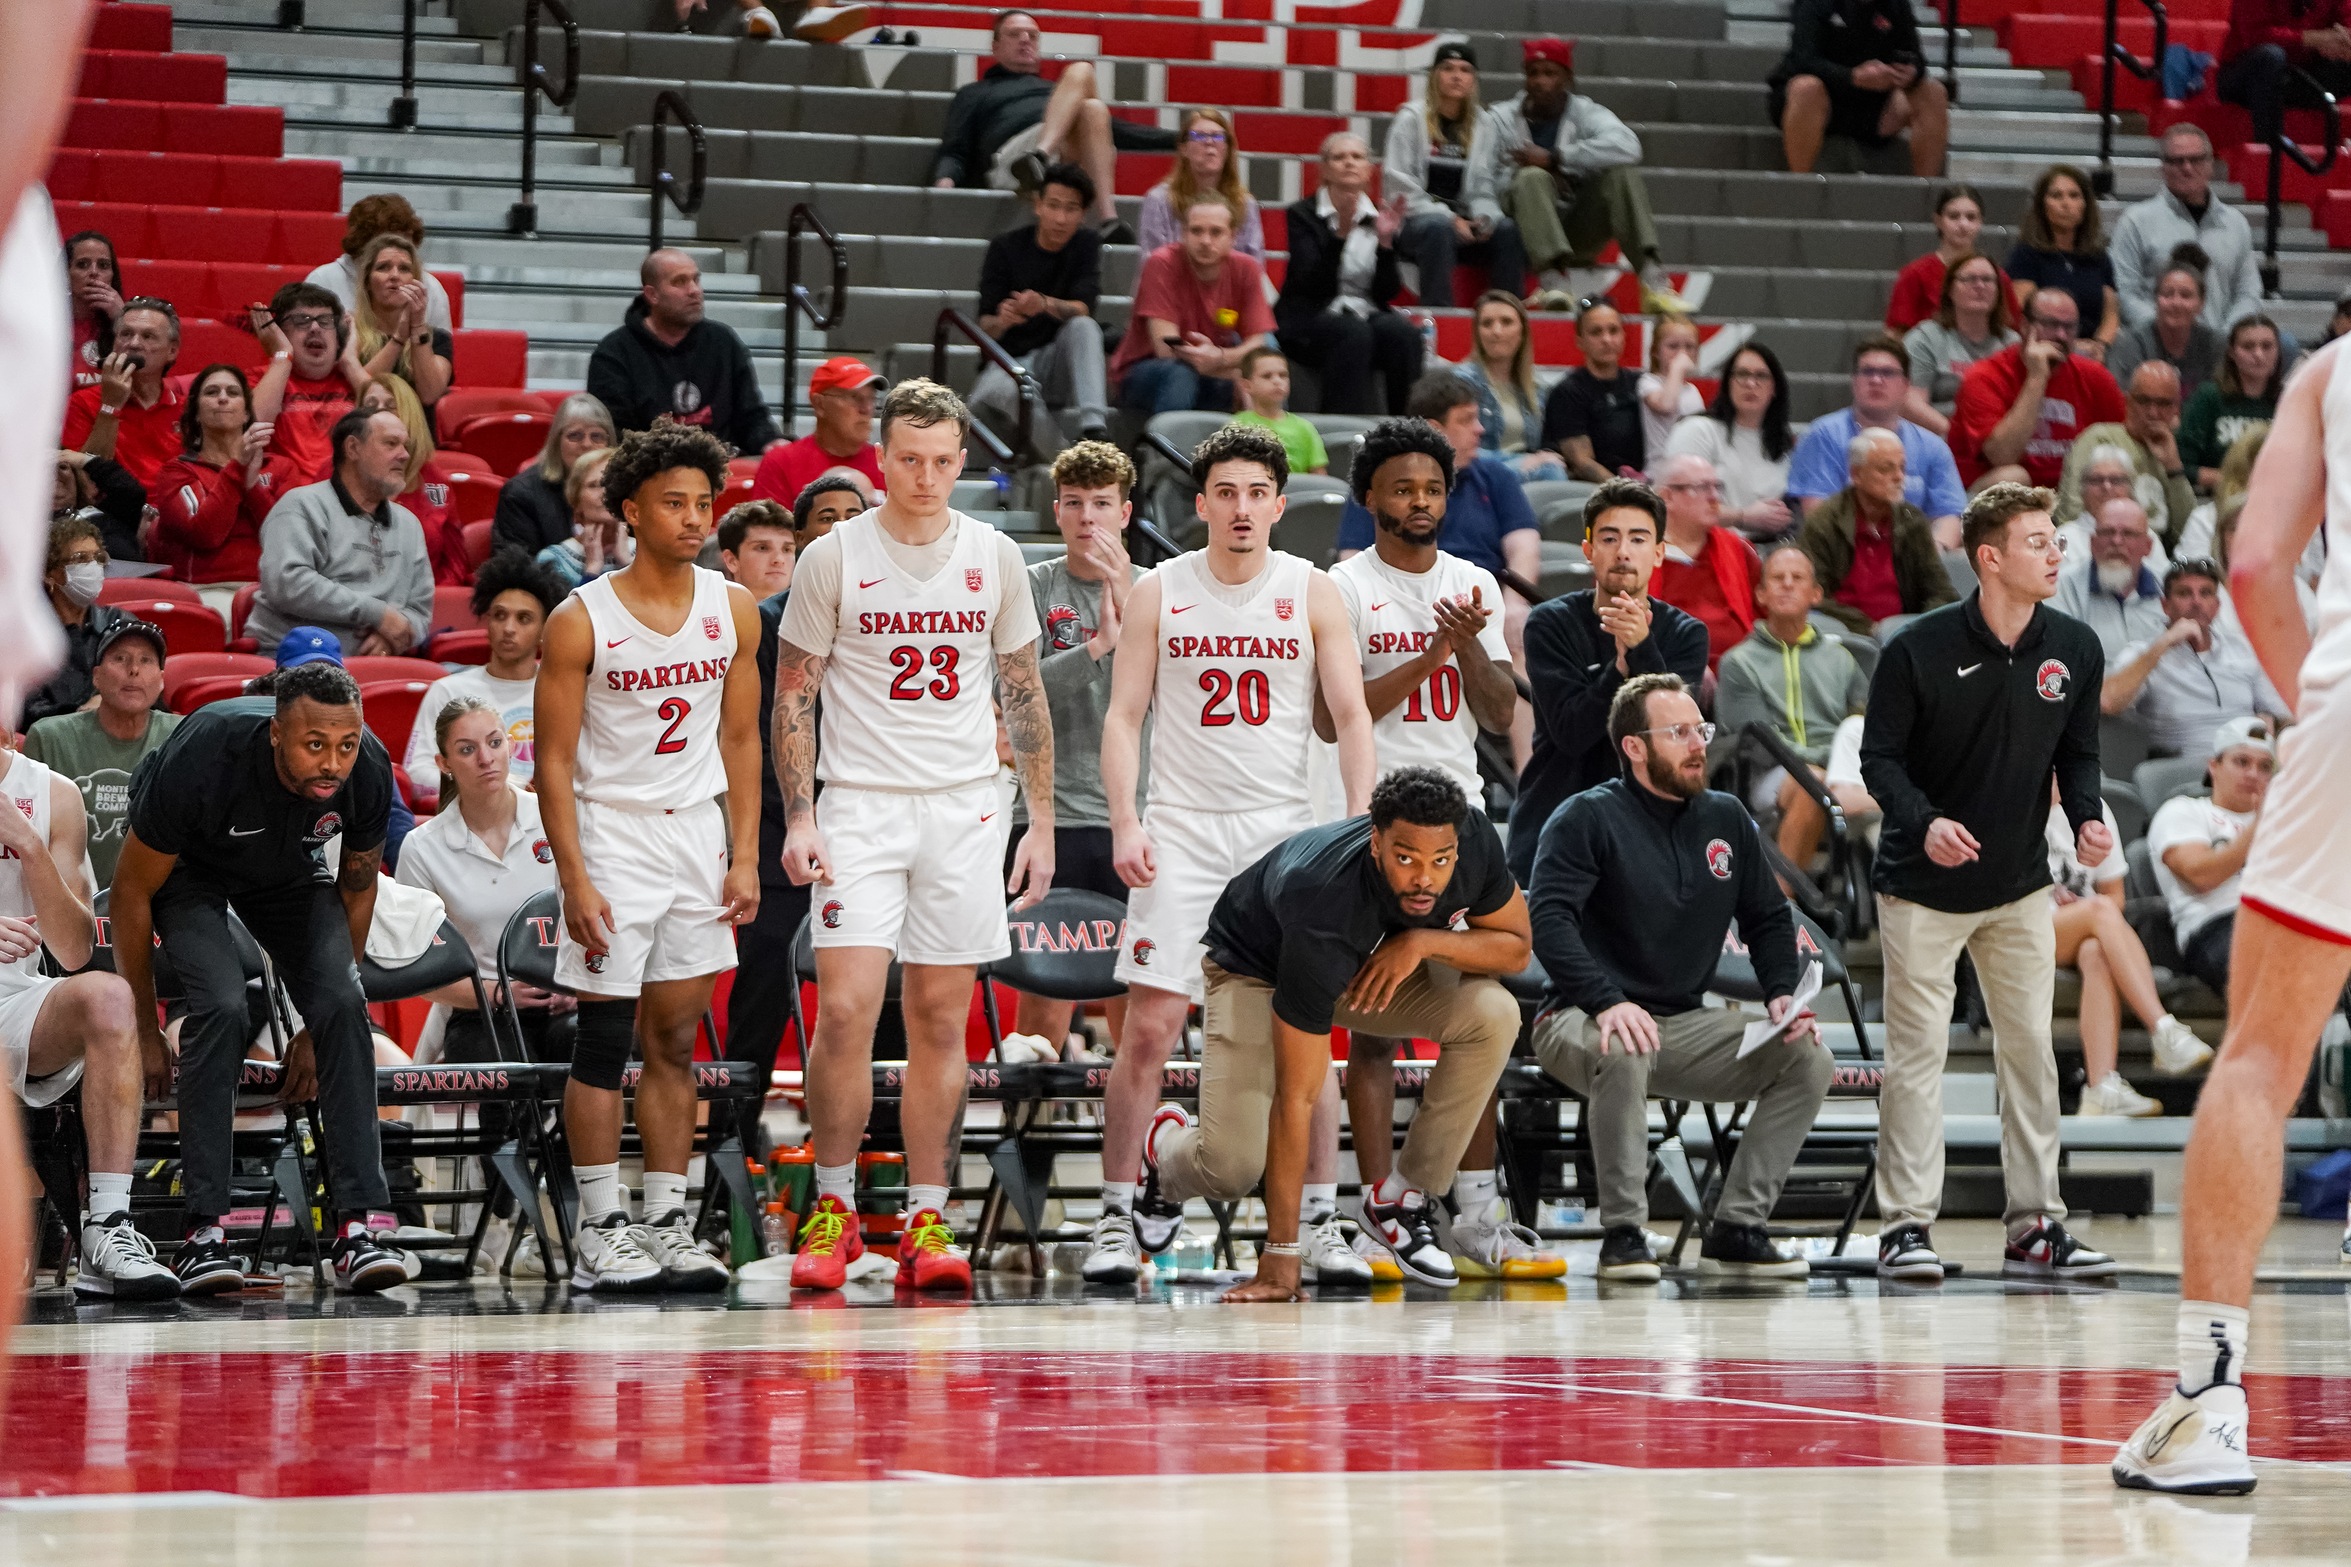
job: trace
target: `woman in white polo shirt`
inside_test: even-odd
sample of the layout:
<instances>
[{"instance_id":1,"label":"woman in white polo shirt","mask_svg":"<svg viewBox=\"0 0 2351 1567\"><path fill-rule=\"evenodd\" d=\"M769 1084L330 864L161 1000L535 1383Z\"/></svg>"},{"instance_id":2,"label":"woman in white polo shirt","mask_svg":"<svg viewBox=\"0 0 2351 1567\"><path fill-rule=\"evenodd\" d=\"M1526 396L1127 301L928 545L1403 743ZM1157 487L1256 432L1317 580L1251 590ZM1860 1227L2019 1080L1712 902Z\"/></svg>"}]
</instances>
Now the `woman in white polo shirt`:
<instances>
[{"instance_id":1,"label":"woman in white polo shirt","mask_svg":"<svg viewBox=\"0 0 2351 1567\"><path fill-rule=\"evenodd\" d=\"M453 796L437 815L421 823L407 836L396 880L440 896L449 920L472 947L480 976L496 1005L496 956L499 939L512 912L536 894L557 886L553 854L541 829L537 797L511 782L507 726L498 711L480 697L464 697L443 708L433 724L438 770L453 781ZM522 1054L533 1060L563 1060L569 1052L548 1038L552 1016L571 1009L570 999L519 983L515 988L524 1038L495 1047L469 986L453 985L431 997L452 1007L444 1039L444 1059L472 1062Z\"/></svg>"}]
</instances>

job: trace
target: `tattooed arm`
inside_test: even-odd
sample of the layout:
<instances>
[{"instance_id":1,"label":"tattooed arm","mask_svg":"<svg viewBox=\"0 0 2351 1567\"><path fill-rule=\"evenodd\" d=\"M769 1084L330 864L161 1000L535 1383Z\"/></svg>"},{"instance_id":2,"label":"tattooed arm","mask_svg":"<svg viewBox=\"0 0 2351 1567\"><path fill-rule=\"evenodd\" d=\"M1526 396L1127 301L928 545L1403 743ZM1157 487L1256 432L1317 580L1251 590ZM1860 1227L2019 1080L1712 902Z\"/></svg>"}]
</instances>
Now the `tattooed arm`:
<instances>
[{"instance_id":1,"label":"tattooed arm","mask_svg":"<svg viewBox=\"0 0 2351 1567\"><path fill-rule=\"evenodd\" d=\"M1034 643L998 655L999 687L1006 730L1010 739L1029 821L1013 865L1006 892L1017 897L1016 909L1031 908L1049 892L1055 868L1053 728L1039 670Z\"/></svg>"},{"instance_id":2,"label":"tattooed arm","mask_svg":"<svg viewBox=\"0 0 2351 1567\"><path fill-rule=\"evenodd\" d=\"M771 752L785 806L787 831L783 854L784 870L794 886L830 881L829 853L813 816L816 723L815 702L829 660L779 638L771 722Z\"/></svg>"},{"instance_id":3,"label":"tattooed arm","mask_svg":"<svg viewBox=\"0 0 2351 1567\"><path fill-rule=\"evenodd\" d=\"M336 882L349 924L352 953L355 962L363 957L377 895L379 868L384 854L381 843L363 851L346 850L342 855Z\"/></svg>"}]
</instances>

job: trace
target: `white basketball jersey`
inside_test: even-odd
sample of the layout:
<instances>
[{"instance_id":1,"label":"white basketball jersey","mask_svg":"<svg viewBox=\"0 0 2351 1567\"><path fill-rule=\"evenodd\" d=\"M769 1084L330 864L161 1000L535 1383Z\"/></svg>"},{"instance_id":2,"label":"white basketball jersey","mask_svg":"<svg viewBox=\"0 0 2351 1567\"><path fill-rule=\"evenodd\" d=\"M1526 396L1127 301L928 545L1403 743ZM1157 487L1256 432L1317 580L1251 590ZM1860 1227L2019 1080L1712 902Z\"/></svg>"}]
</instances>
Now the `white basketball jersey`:
<instances>
[{"instance_id":1,"label":"white basketball jersey","mask_svg":"<svg viewBox=\"0 0 2351 1567\"><path fill-rule=\"evenodd\" d=\"M817 775L828 784L848 788L915 793L945 792L992 780L997 776L993 695L995 679L994 622L1003 596L997 530L960 513L950 513L955 540L944 566L927 581L916 581L894 562L884 548L876 511L836 525L842 581L835 641L824 678Z\"/></svg>"},{"instance_id":2,"label":"white basketball jersey","mask_svg":"<svg viewBox=\"0 0 2351 1567\"><path fill-rule=\"evenodd\" d=\"M2326 512L2322 536L2326 562L2317 587L2318 622L2310 652L2301 671L2300 682L2304 689L2326 688L2351 676L2351 368L2351 356L2338 349L2322 404L2322 425L2327 476Z\"/></svg>"},{"instance_id":3,"label":"white basketball jersey","mask_svg":"<svg viewBox=\"0 0 2351 1567\"><path fill-rule=\"evenodd\" d=\"M1217 582L1207 568L1204 552L1196 551L1163 563L1153 572L1160 584L1159 660L1153 704L1149 803L1202 811L1233 812L1308 802L1306 767L1316 675L1315 647L1308 619L1307 590L1314 570L1303 558L1272 551L1254 581L1235 589Z\"/></svg>"},{"instance_id":4,"label":"white basketball jersey","mask_svg":"<svg viewBox=\"0 0 2351 1567\"><path fill-rule=\"evenodd\" d=\"M1347 607L1366 682L1419 658L1435 635L1434 601L1479 592L1491 616L1480 639L1481 649L1492 659L1507 662L1499 585L1490 571L1440 550L1432 570L1418 575L1393 569L1368 549L1337 566L1329 573ZM1373 725L1377 768L1382 774L1403 766L1428 765L1453 775L1473 801L1483 798L1475 751L1477 724L1467 705L1458 660L1450 659Z\"/></svg>"},{"instance_id":5,"label":"white basketball jersey","mask_svg":"<svg viewBox=\"0 0 2351 1567\"><path fill-rule=\"evenodd\" d=\"M10 765L0 777L0 809L19 810L30 820L34 834L46 844L51 834L52 769L17 752L9 752ZM25 881L23 863L12 850L0 846L0 914L27 920L36 915ZM0 964L0 994L17 989L40 978L38 949L10 963Z\"/></svg>"},{"instance_id":6,"label":"white basketball jersey","mask_svg":"<svg viewBox=\"0 0 2351 1567\"><path fill-rule=\"evenodd\" d=\"M718 734L725 678L739 647L724 576L696 567L693 603L682 625L667 637L651 631L622 606L607 576L594 579L575 590L590 616L595 643L574 768L574 786L579 799L640 812L682 810L707 803L726 793L727 783Z\"/></svg>"}]
</instances>

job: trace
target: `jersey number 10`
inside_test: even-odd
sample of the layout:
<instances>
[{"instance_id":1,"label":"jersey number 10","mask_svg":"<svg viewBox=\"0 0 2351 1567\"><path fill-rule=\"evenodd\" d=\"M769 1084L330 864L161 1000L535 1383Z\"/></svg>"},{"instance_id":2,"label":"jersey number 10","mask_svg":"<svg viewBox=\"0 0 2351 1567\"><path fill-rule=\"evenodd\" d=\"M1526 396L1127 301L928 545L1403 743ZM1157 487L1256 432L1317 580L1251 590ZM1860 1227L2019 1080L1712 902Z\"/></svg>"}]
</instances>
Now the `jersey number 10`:
<instances>
[{"instance_id":1,"label":"jersey number 10","mask_svg":"<svg viewBox=\"0 0 2351 1567\"><path fill-rule=\"evenodd\" d=\"M1407 697L1402 717L1405 722L1426 722L1432 714L1437 722L1450 722L1457 716L1462 701L1459 669L1449 664L1434 671L1426 684L1427 703L1424 709L1422 688L1416 686Z\"/></svg>"}]
</instances>

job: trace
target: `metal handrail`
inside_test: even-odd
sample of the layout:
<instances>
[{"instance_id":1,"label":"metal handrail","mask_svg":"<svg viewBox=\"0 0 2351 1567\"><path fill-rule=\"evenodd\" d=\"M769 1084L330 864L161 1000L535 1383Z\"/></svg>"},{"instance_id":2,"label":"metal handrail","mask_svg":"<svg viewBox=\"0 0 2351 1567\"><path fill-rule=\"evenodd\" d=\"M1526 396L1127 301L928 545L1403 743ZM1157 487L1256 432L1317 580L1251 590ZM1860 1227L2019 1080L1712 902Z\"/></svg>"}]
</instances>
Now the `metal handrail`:
<instances>
[{"instance_id":1,"label":"metal handrail","mask_svg":"<svg viewBox=\"0 0 2351 1567\"><path fill-rule=\"evenodd\" d=\"M786 232L786 305L784 383L784 426L789 432L795 419L798 390L799 321L804 317L819 331L829 331L841 323L846 307L849 282L849 257L846 247L810 204L800 202L790 212ZM820 310L813 293L800 281L800 237L811 230L827 245L832 263L832 282L828 305ZM700 189L699 158L695 183Z\"/></svg>"},{"instance_id":2,"label":"metal handrail","mask_svg":"<svg viewBox=\"0 0 2351 1567\"><path fill-rule=\"evenodd\" d=\"M2315 160L2305 155L2293 140L2283 119L2270 145L2265 198L2265 239L2259 267L2264 297L2275 297L2279 290L2280 270L2277 255L2282 213L2282 160L2289 160L2312 177L2320 177L2331 171L2341 151L2342 131L2337 99L2306 72L2295 67L2292 71L2318 100L2324 119L2323 155Z\"/></svg>"},{"instance_id":3,"label":"metal handrail","mask_svg":"<svg viewBox=\"0 0 2351 1567\"><path fill-rule=\"evenodd\" d=\"M418 0L403 0L400 89L390 104L388 121L391 128L401 130L414 130L418 122L418 108L416 94L416 36Z\"/></svg>"},{"instance_id":4,"label":"metal handrail","mask_svg":"<svg viewBox=\"0 0 2351 1567\"><path fill-rule=\"evenodd\" d=\"M1961 26L1959 16L1961 0L1939 0L1939 9L1945 34L1942 75L1948 103L1955 107L1961 99L1956 64L1957 39Z\"/></svg>"},{"instance_id":5,"label":"metal handrail","mask_svg":"<svg viewBox=\"0 0 2351 1567\"><path fill-rule=\"evenodd\" d=\"M1018 452L1029 452L1033 409L1042 394L1028 368L1007 352L966 313L950 307L941 311L936 319L933 342L932 378L944 385L948 375L949 337L959 335L975 345L984 361L1012 378L1020 399L1015 433ZM1002 463L1010 464L1015 452L994 436L982 422L974 420L972 430Z\"/></svg>"},{"instance_id":6,"label":"metal handrail","mask_svg":"<svg viewBox=\"0 0 2351 1567\"><path fill-rule=\"evenodd\" d=\"M581 34L563 0L525 0L522 22L523 52L518 68L518 83L522 93L523 125L521 160L520 200L509 208L508 232L527 237L536 237L535 169L538 105L541 94L558 109L569 107L576 93L580 76ZM550 85L548 75L539 58L539 20L542 9L552 14L565 33L564 85L559 93Z\"/></svg>"},{"instance_id":7,"label":"metal handrail","mask_svg":"<svg viewBox=\"0 0 2351 1567\"><path fill-rule=\"evenodd\" d=\"M2113 194L2115 181L2112 163L2112 145L2115 123L2114 99L2118 64L2143 81L2159 81L2168 46L2168 13L2163 0L2141 0L2153 19L2152 53L2144 62L2119 41L2118 0L2105 0L2099 114L2100 120L2098 165L2091 178L2095 195L2105 197Z\"/></svg>"},{"instance_id":8,"label":"metal handrail","mask_svg":"<svg viewBox=\"0 0 2351 1567\"><path fill-rule=\"evenodd\" d=\"M1855 892L1852 834L1844 811L1815 768L1797 755L1786 739L1761 720L1744 725L1737 736L1739 746L1757 745L1826 816L1831 862L1849 894ZM1859 922L1858 912L1834 906L1800 866L1787 865L1794 874L1785 878L1796 902L1804 911L1839 939L1853 933ZM1767 857L1776 855L1776 846L1766 843Z\"/></svg>"},{"instance_id":9,"label":"metal handrail","mask_svg":"<svg viewBox=\"0 0 2351 1567\"><path fill-rule=\"evenodd\" d=\"M708 156L705 130L683 98L673 90L665 89L658 94L653 106L650 157L651 204L648 251L663 249L664 200L674 204L681 216L694 217L704 199ZM682 199L675 189L676 182L666 165L666 112L689 137L691 160L688 188Z\"/></svg>"},{"instance_id":10,"label":"metal handrail","mask_svg":"<svg viewBox=\"0 0 2351 1567\"><path fill-rule=\"evenodd\" d=\"M1141 564L1154 565L1184 553L1182 546L1139 513L1130 516L1128 528L1128 546L1130 555ZM1147 546L1152 558L1147 561L1142 559L1143 551L1136 549L1137 544Z\"/></svg>"}]
</instances>

